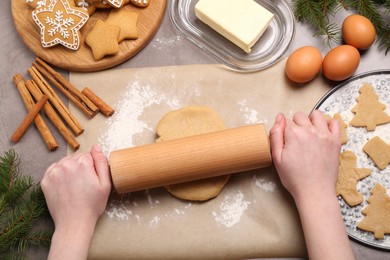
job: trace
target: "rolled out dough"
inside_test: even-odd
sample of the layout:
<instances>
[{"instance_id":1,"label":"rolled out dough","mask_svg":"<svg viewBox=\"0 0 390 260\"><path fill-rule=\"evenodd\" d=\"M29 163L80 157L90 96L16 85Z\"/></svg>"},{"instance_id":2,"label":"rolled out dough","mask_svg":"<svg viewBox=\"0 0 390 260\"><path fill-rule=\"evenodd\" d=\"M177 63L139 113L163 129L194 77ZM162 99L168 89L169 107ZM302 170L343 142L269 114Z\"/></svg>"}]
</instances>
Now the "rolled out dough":
<instances>
[{"instance_id":1,"label":"rolled out dough","mask_svg":"<svg viewBox=\"0 0 390 260\"><path fill-rule=\"evenodd\" d=\"M156 142L166 141L183 137L226 129L224 123L217 113L213 110L207 107L201 106L187 106L180 109L167 113L160 121L157 126L157 137ZM180 199L195 201L205 201L217 196L229 180L230 175L224 175L190 182L166 186L167 191L174 196Z\"/></svg>"}]
</instances>

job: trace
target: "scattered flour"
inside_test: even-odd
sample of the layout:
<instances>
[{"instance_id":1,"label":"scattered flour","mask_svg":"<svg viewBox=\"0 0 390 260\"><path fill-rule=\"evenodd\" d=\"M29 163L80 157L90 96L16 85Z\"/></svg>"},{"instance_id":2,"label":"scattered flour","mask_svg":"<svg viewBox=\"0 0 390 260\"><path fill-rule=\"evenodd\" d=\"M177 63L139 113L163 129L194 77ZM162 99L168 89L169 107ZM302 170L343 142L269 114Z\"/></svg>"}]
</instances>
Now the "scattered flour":
<instances>
[{"instance_id":1,"label":"scattered flour","mask_svg":"<svg viewBox=\"0 0 390 260\"><path fill-rule=\"evenodd\" d=\"M244 112L245 122L246 124L250 124L259 123L258 115L258 111L254 109L250 109L247 105L247 100L242 100L238 102L238 104L240 107L240 111L243 112Z\"/></svg>"},{"instance_id":2,"label":"scattered flour","mask_svg":"<svg viewBox=\"0 0 390 260\"><path fill-rule=\"evenodd\" d=\"M145 190L145 193L149 204L151 208L155 208L156 206L160 204L161 203L157 200L154 200L151 195L149 190Z\"/></svg>"},{"instance_id":3,"label":"scattered flour","mask_svg":"<svg viewBox=\"0 0 390 260\"><path fill-rule=\"evenodd\" d=\"M123 92L119 101L114 107L116 112L114 115L107 120L107 124L106 131L102 133L98 139L98 141L102 146L103 152L108 156L111 151L135 146L133 145L133 140L134 135L141 134L144 130L153 131L153 128L148 125L144 121L140 119L145 109L153 105L159 104L163 102L170 106L172 108L176 108L180 106L179 101L175 98L169 100L166 96L156 92L150 85L142 86L139 81L130 82Z\"/></svg>"},{"instance_id":4,"label":"scattered flour","mask_svg":"<svg viewBox=\"0 0 390 260\"><path fill-rule=\"evenodd\" d=\"M130 209L130 203L128 199L124 197L123 197L118 201L112 201L108 204L105 212L106 214L110 219L115 218L119 220L129 220L129 217L134 214L133 213Z\"/></svg>"},{"instance_id":5,"label":"scattered flour","mask_svg":"<svg viewBox=\"0 0 390 260\"><path fill-rule=\"evenodd\" d=\"M160 201L154 198L150 190L145 190L144 194L145 196L132 197L131 194L126 194L122 195L117 198L110 200L105 211L106 216L110 219L117 221L124 221L135 220L138 225L141 225L142 223L146 223L152 228L156 228L160 223L173 216L178 216L185 215L187 211L192 205L191 203L182 204L181 206L169 209L162 210Z\"/></svg>"},{"instance_id":6,"label":"scattered flour","mask_svg":"<svg viewBox=\"0 0 390 260\"><path fill-rule=\"evenodd\" d=\"M166 49L166 47L170 47L169 48L180 46L182 43L182 37L178 35L176 36L166 37L158 38L154 39L152 45L150 45L154 48L156 48L159 50Z\"/></svg>"},{"instance_id":7,"label":"scattered flour","mask_svg":"<svg viewBox=\"0 0 390 260\"><path fill-rule=\"evenodd\" d=\"M229 194L225 196L224 200L219 207L220 211L218 212L213 211L212 214L216 222L224 226L229 228L235 225L240 221L241 217L251 203L252 202L244 200L244 195L239 189L235 194L231 195Z\"/></svg>"},{"instance_id":8,"label":"scattered flour","mask_svg":"<svg viewBox=\"0 0 390 260\"><path fill-rule=\"evenodd\" d=\"M267 180L263 178L259 178L259 177L255 175L254 177L255 185L259 187L265 191L268 192L274 192L277 187L277 186L274 182L268 181Z\"/></svg>"},{"instance_id":9,"label":"scattered flour","mask_svg":"<svg viewBox=\"0 0 390 260\"><path fill-rule=\"evenodd\" d=\"M154 216L150 222L149 223L150 226L152 227L156 227L159 223L161 219L159 216Z\"/></svg>"}]
</instances>

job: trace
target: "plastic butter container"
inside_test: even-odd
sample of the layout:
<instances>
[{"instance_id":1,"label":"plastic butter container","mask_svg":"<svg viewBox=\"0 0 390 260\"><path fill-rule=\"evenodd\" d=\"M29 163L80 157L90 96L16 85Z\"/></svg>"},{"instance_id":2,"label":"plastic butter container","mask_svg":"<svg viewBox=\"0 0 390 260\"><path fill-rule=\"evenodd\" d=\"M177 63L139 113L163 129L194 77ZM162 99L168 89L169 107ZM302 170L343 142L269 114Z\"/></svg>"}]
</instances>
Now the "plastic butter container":
<instances>
[{"instance_id":1,"label":"plastic butter container","mask_svg":"<svg viewBox=\"0 0 390 260\"><path fill-rule=\"evenodd\" d=\"M251 48L258 40L267 28L274 16L272 13L253 0L200 0L195 6L195 14L200 20L208 25L219 33L242 49L247 53L251 53Z\"/></svg>"}]
</instances>

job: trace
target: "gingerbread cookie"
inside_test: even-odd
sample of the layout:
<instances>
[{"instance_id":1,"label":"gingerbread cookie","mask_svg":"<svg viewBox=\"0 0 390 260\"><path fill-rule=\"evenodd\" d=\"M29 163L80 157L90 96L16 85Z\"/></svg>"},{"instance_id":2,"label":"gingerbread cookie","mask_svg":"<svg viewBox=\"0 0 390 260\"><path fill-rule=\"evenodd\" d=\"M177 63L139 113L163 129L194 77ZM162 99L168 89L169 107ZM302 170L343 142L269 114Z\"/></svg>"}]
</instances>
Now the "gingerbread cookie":
<instances>
[{"instance_id":1,"label":"gingerbread cookie","mask_svg":"<svg viewBox=\"0 0 390 260\"><path fill-rule=\"evenodd\" d=\"M85 41L88 46L92 49L93 56L96 61L101 60L104 56L116 54L119 50L118 40L120 32L120 28L116 26L107 24L107 23L101 20L97 20L91 31L87 34Z\"/></svg>"},{"instance_id":2,"label":"gingerbread cookie","mask_svg":"<svg viewBox=\"0 0 390 260\"><path fill-rule=\"evenodd\" d=\"M108 1L106 0L87 0L89 3L99 9L109 9L113 7L108 3Z\"/></svg>"},{"instance_id":3,"label":"gingerbread cookie","mask_svg":"<svg viewBox=\"0 0 390 260\"><path fill-rule=\"evenodd\" d=\"M35 8L46 6L46 0L25 0L26 4L32 8L33 9L37 9Z\"/></svg>"},{"instance_id":4,"label":"gingerbread cookie","mask_svg":"<svg viewBox=\"0 0 390 260\"><path fill-rule=\"evenodd\" d=\"M137 39L138 37L138 33L137 24L139 15L137 13L133 12L129 9L124 7L125 8L116 9L112 9L106 21L106 23L111 25L118 26L121 30L120 29L120 34L118 40L119 43L126 39Z\"/></svg>"},{"instance_id":5,"label":"gingerbread cookie","mask_svg":"<svg viewBox=\"0 0 390 260\"><path fill-rule=\"evenodd\" d=\"M74 0L75 4L75 6L83 9L88 12L88 13L90 16L95 12L97 8L92 4L86 0Z\"/></svg>"},{"instance_id":6,"label":"gingerbread cookie","mask_svg":"<svg viewBox=\"0 0 390 260\"><path fill-rule=\"evenodd\" d=\"M339 173L336 186L336 194L342 196L348 205L352 207L361 204L363 201L363 195L357 191L357 181L367 177L371 174L371 170L366 168L356 168L356 163L357 159L355 155L352 151L345 151L340 154L339 167Z\"/></svg>"},{"instance_id":7,"label":"gingerbread cookie","mask_svg":"<svg viewBox=\"0 0 390 260\"><path fill-rule=\"evenodd\" d=\"M106 0L108 4L115 8L119 8L123 6L124 5L124 1L126 0Z\"/></svg>"},{"instance_id":8,"label":"gingerbread cookie","mask_svg":"<svg viewBox=\"0 0 390 260\"><path fill-rule=\"evenodd\" d=\"M375 130L376 126L390 122L390 116L385 113L386 105L381 103L378 96L371 85L365 83L359 90L360 95L357 98L357 102L358 102L352 110L355 115L349 124L356 127L366 127L368 131Z\"/></svg>"},{"instance_id":9,"label":"gingerbread cookie","mask_svg":"<svg viewBox=\"0 0 390 260\"><path fill-rule=\"evenodd\" d=\"M72 7L67 0L51 0L49 5L40 7L34 10L32 14L33 19L40 28L42 47L51 47L60 44L72 50L77 50L81 44L79 31L85 24L88 20L89 16L86 12L81 9Z\"/></svg>"},{"instance_id":10,"label":"gingerbread cookie","mask_svg":"<svg viewBox=\"0 0 390 260\"><path fill-rule=\"evenodd\" d=\"M150 3L151 0L130 0L131 4L135 5L135 6L143 8L147 7Z\"/></svg>"},{"instance_id":11,"label":"gingerbread cookie","mask_svg":"<svg viewBox=\"0 0 390 260\"><path fill-rule=\"evenodd\" d=\"M390 198L387 194L386 189L382 185L378 183L373 187L371 191L371 195L368 200L368 205L362 212L365 216L363 220L357 225L358 228L366 231L374 233L374 237L377 239L383 239L385 234L390 234Z\"/></svg>"},{"instance_id":12,"label":"gingerbread cookie","mask_svg":"<svg viewBox=\"0 0 390 260\"><path fill-rule=\"evenodd\" d=\"M363 150L373 161L377 167L381 170L385 169L387 167L390 162L390 145L383 141L380 137L376 136L371 139L364 145Z\"/></svg>"},{"instance_id":13,"label":"gingerbread cookie","mask_svg":"<svg viewBox=\"0 0 390 260\"><path fill-rule=\"evenodd\" d=\"M115 8L120 8L129 3L130 3L135 6L143 8L147 7L150 3L150 0L89 0L95 2L95 4L99 2L100 2L100 5L104 5L104 6L108 5Z\"/></svg>"}]
</instances>

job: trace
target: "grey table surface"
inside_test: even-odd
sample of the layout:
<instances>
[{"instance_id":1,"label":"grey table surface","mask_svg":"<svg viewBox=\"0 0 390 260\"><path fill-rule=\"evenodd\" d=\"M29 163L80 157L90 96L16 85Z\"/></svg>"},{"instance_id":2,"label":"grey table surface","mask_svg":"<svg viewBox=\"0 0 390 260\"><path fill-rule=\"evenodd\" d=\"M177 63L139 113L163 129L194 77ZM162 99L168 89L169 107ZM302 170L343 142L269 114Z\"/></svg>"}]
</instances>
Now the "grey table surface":
<instances>
[{"instance_id":1,"label":"grey table surface","mask_svg":"<svg viewBox=\"0 0 390 260\"><path fill-rule=\"evenodd\" d=\"M10 137L27 113L19 94L12 81L12 76L18 72L27 78L27 70L36 55L26 47L16 31L13 22L11 12L11 0L5 0L0 11L0 112L0 152L7 151L12 148L20 155L21 161L20 168L21 172L34 175L36 180L40 180L46 168L66 155L66 143L57 132L50 126L55 137L59 144L59 149L54 152L49 152L43 143L39 134L36 130L29 129L20 143L14 144L10 141ZM148 45L138 54L128 61L112 69L197 64L210 64L217 63L214 59L183 37L176 31L169 18L167 10L161 26L157 33ZM361 62L356 74L379 69L390 69L390 53L386 57L384 53L378 50L376 44L362 54ZM321 39L313 37L310 28L297 22L295 37L286 54L287 55L300 46L311 45L319 47L324 55L330 48L323 44ZM351 240L352 246L357 259L364 259L377 260L390 259L390 252L372 248ZM33 249L28 252L28 259L46 259L48 250L43 249ZM342 11L334 19L339 25L347 13ZM67 77L68 71L62 71L63 75Z\"/></svg>"}]
</instances>

